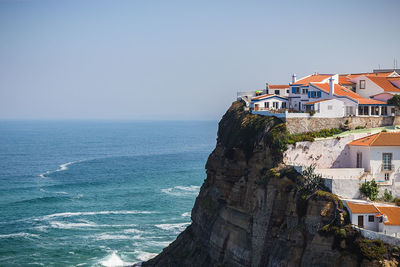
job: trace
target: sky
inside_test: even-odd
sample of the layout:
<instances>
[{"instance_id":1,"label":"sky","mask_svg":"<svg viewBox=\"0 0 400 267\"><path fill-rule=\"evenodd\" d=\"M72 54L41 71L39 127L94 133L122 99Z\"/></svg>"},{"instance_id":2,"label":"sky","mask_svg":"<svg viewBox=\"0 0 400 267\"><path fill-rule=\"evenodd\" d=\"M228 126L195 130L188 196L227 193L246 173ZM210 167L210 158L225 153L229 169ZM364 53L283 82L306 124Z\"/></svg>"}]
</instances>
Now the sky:
<instances>
[{"instance_id":1,"label":"sky","mask_svg":"<svg viewBox=\"0 0 400 267\"><path fill-rule=\"evenodd\" d=\"M143 120L218 120L236 98L236 92L265 88L266 81L273 84L289 84L292 73L296 73L298 78L315 72L324 73L351 73L371 71L378 68L393 68L394 57L400 62L400 0L330 1L250 1L240 0L163 1L151 0L80 1L0 0L0 119L104 119Z\"/></svg>"}]
</instances>

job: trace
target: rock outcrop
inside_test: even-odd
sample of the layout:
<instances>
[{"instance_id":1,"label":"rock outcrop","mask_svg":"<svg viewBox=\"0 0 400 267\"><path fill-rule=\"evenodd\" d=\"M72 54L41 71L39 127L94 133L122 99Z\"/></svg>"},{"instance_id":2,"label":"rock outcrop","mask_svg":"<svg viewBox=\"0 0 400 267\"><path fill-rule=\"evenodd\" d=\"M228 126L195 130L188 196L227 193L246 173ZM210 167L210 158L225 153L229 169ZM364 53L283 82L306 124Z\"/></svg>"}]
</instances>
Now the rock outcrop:
<instances>
[{"instance_id":1,"label":"rock outcrop","mask_svg":"<svg viewBox=\"0 0 400 267\"><path fill-rule=\"evenodd\" d=\"M243 111L243 103L235 101L219 123L217 144L215 150L210 155L206 165L207 177L202 186L192 211L192 224L155 258L143 263L142 266L358 266L378 266L382 264L389 266L397 266L396 250L380 243L367 243L351 227L345 226L345 212L339 208L340 202L334 195L322 192L306 199L299 197L297 183L299 177L295 171L281 164L283 153L286 147L285 141L286 127L279 119L249 114Z\"/></svg>"}]
</instances>

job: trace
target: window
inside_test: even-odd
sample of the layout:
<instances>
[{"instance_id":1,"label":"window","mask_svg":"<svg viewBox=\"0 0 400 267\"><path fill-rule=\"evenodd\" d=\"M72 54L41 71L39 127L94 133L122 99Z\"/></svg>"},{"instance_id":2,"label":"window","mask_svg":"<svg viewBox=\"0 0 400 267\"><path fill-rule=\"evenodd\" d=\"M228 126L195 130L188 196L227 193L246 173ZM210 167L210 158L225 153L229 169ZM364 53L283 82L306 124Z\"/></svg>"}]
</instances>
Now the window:
<instances>
[{"instance_id":1,"label":"window","mask_svg":"<svg viewBox=\"0 0 400 267\"><path fill-rule=\"evenodd\" d=\"M374 215L369 215L368 218L368 222L374 222Z\"/></svg>"},{"instance_id":2,"label":"window","mask_svg":"<svg viewBox=\"0 0 400 267\"><path fill-rule=\"evenodd\" d=\"M377 106L371 106L371 115L379 115L379 107Z\"/></svg>"},{"instance_id":3,"label":"window","mask_svg":"<svg viewBox=\"0 0 400 267\"><path fill-rule=\"evenodd\" d=\"M273 106L276 110L277 108L278 110L279 102L273 102Z\"/></svg>"},{"instance_id":4,"label":"window","mask_svg":"<svg viewBox=\"0 0 400 267\"><path fill-rule=\"evenodd\" d=\"M390 174L389 173L385 173L384 175L385 181L388 181L390 177Z\"/></svg>"},{"instance_id":5,"label":"window","mask_svg":"<svg viewBox=\"0 0 400 267\"><path fill-rule=\"evenodd\" d=\"M362 168L362 154L363 153L359 152L357 154L356 164L356 168Z\"/></svg>"},{"instance_id":6,"label":"window","mask_svg":"<svg viewBox=\"0 0 400 267\"><path fill-rule=\"evenodd\" d=\"M276 90L273 92L277 95L280 95L280 90Z\"/></svg>"},{"instance_id":7,"label":"window","mask_svg":"<svg viewBox=\"0 0 400 267\"><path fill-rule=\"evenodd\" d=\"M308 90L309 89L302 89L302 94L307 94Z\"/></svg>"},{"instance_id":8,"label":"window","mask_svg":"<svg viewBox=\"0 0 400 267\"><path fill-rule=\"evenodd\" d=\"M360 89L365 89L365 80L360 80Z\"/></svg>"},{"instance_id":9,"label":"window","mask_svg":"<svg viewBox=\"0 0 400 267\"><path fill-rule=\"evenodd\" d=\"M332 110L333 108L333 106L332 105L328 105L328 110Z\"/></svg>"},{"instance_id":10,"label":"window","mask_svg":"<svg viewBox=\"0 0 400 267\"><path fill-rule=\"evenodd\" d=\"M286 93L289 94L289 90L286 90Z\"/></svg>"},{"instance_id":11,"label":"window","mask_svg":"<svg viewBox=\"0 0 400 267\"><path fill-rule=\"evenodd\" d=\"M378 222L381 223L383 222L383 216L380 216Z\"/></svg>"},{"instance_id":12,"label":"window","mask_svg":"<svg viewBox=\"0 0 400 267\"><path fill-rule=\"evenodd\" d=\"M269 102L264 102L264 106L265 108L269 108Z\"/></svg>"},{"instance_id":13,"label":"window","mask_svg":"<svg viewBox=\"0 0 400 267\"><path fill-rule=\"evenodd\" d=\"M300 88L298 87L292 87L292 93L295 94L299 94L300 92Z\"/></svg>"},{"instance_id":14,"label":"window","mask_svg":"<svg viewBox=\"0 0 400 267\"><path fill-rule=\"evenodd\" d=\"M392 153L383 153L383 170L390 171L392 170Z\"/></svg>"},{"instance_id":15,"label":"window","mask_svg":"<svg viewBox=\"0 0 400 267\"><path fill-rule=\"evenodd\" d=\"M368 106L359 106L358 109L358 115L369 115L369 113Z\"/></svg>"},{"instance_id":16,"label":"window","mask_svg":"<svg viewBox=\"0 0 400 267\"><path fill-rule=\"evenodd\" d=\"M286 108L286 102L282 102L282 108Z\"/></svg>"},{"instance_id":17,"label":"window","mask_svg":"<svg viewBox=\"0 0 400 267\"><path fill-rule=\"evenodd\" d=\"M381 109L381 115L387 115L387 107L386 106L382 106Z\"/></svg>"}]
</instances>

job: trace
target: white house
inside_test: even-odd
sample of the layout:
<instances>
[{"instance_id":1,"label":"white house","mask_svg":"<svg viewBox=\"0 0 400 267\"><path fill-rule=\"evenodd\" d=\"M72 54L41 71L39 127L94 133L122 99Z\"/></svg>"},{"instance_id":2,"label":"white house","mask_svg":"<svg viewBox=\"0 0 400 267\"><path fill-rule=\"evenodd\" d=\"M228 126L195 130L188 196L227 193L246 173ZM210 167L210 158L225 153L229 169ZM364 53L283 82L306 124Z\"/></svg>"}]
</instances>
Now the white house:
<instances>
[{"instance_id":1,"label":"white house","mask_svg":"<svg viewBox=\"0 0 400 267\"><path fill-rule=\"evenodd\" d=\"M387 77L372 75L361 75L351 79L351 81L355 83L356 87L355 92L361 96L365 98L369 98L369 97L383 93L389 93L393 95L400 94L400 88L390 81L395 81Z\"/></svg>"},{"instance_id":2,"label":"white house","mask_svg":"<svg viewBox=\"0 0 400 267\"><path fill-rule=\"evenodd\" d=\"M349 158L348 162L351 168L364 168L365 172L367 172L371 178L375 179L378 183L393 184L393 181L400 182L400 177L399 173L400 167L400 132L382 132L354 140L348 144L349 150Z\"/></svg>"},{"instance_id":3,"label":"white house","mask_svg":"<svg viewBox=\"0 0 400 267\"><path fill-rule=\"evenodd\" d=\"M274 94L276 95L288 97L289 95L289 91L290 87L287 83L287 85L276 85L268 84L267 82L266 87L266 94Z\"/></svg>"},{"instance_id":4,"label":"white house","mask_svg":"<svg viewBox=\"0 0 400 267\"><path fill-rule=\"evenodd\" d=\"M253 111L267 110L271 110L278 111L276 110L286 109L288 106L288 99L285 97L272 94L264 94L266 95L262 95L255 97L253 97L250 104L250 109L255 110Z\"/></svg>"},{"instance_id":5,"label":"white house","mask_svg":"<svg viewBox=\"0 0 400 267\"><path fill-rule=\"evenodd\" d=\"M321 99L323 100L319 100L305 103L304 106L306 111L314 111L318 113L318 117L333 118L339 118L344 116L345 114L345 109L344 102L336 99Z\"/></svg>"},{"instance_id":6,"label":"white house","mask_svg":"<svg viewBox=\"0 0 400 267\"><path fill-rule=\"evenodd\" d=\"M349 201L343 201L349 212L350 219L352 224L365 229L382 233L391 236L400 237L400 207L374 203Z\"/></svg>"}]
</instances>

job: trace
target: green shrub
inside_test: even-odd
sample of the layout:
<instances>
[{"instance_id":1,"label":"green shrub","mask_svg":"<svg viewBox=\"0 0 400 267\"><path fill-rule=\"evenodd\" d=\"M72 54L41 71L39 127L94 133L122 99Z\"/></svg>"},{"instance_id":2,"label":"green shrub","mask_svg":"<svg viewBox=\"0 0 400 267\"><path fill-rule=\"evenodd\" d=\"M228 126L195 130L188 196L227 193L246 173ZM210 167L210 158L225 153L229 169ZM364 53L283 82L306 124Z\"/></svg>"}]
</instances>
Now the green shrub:
<instances>
[{"instance_id":1,"label":"green shrub","mask_svg":"<svg viewBox=\"0 0 400 267\"><path fill-rule=\"evenodd\" d=\"M356 126L355 128L356 130L360 129L364 129L367 127L363 126Z\"/></svg>"},{"instance_id":2,"label":"green shrub","mask_svg":"<svg viewBox=\"0 0 400 267\"><path fill-rule=\"evenodd\" d=\"M387 104L397 106L395 107L400 108L400 95L394 95L392 98L388 99Z\"/></svg>"},{"instance_id":3,"label":"green shrub","mask_svg":"<svg viewBox=\"0 0 400 267\"><path fill-rule=\"evenodd\" d=\"M371 260L382 260L384 254L388 252L384 244L381 240L375 240L361 239L358 244L361 252L364 256Z\"/></svg>"},{"instance_id":4,"label":"green shrub","mask_svg":"<svg viewBox=\"0 0 400 267\"><path fill-rule=\"evenodd\" d=\"M373 201L377 199L378 193L378 186L374 179L371 181L367 181L361 185L360 192L366 196L371 200Z\"/></svg>"},{"instance_id":5,"label":"green shrub","mask_svg":"<svg viewBox=\"0 0 400 267\"><path fill-rule=\"evenodd\" d=\"M314 116L316 112L315 110L312 110L308 111L308 112L310 116Z\"/></svg>"},{"instance_id":6,"label":"green shrub","mask_svg":"<svg viewBox=\"0 0 400 267\"><path fill-rule=\"evenodd\" d=\"M386 188L382 198L385 202L391 202L393 198L392 191L388 191Z\"/></svg>"},{"instance_id":7,"label":"green shrub","mask_svg":"<svg viewBox=\"0 0 400 267\"><path fill-rule=\"evenodd\" d=\"M333 136L339 134L343 132L343 130L338 128L334 128L330 129L323 129L319 131L313 132L309 132L296 134L292 134L288 136L288 141L287 139L288 144L294 144L297 142L307 141L311 141L311 142L315 140L315 138L324 138Z\"/></svg>"}]
</instances>

